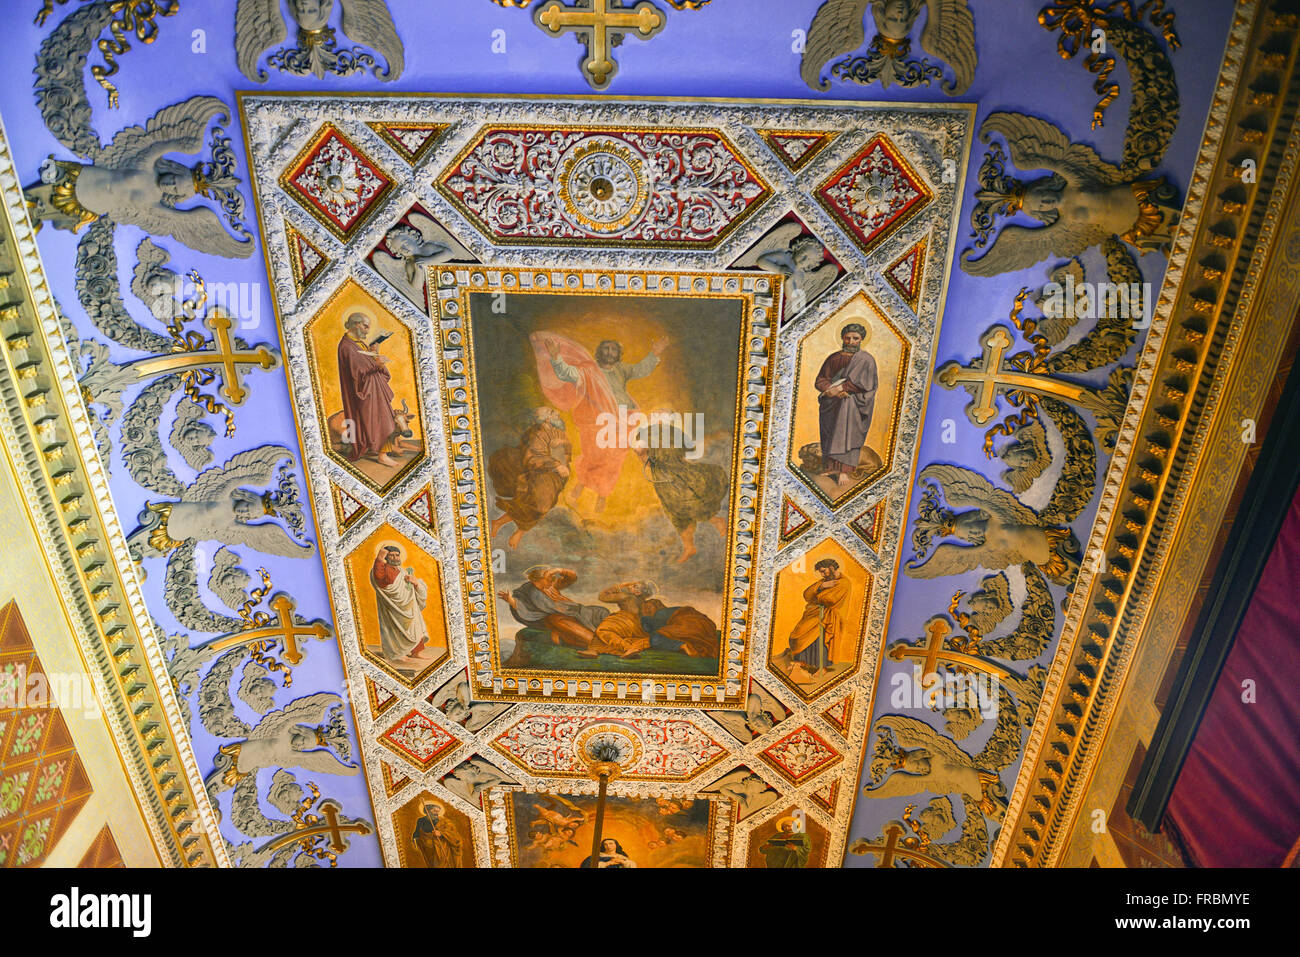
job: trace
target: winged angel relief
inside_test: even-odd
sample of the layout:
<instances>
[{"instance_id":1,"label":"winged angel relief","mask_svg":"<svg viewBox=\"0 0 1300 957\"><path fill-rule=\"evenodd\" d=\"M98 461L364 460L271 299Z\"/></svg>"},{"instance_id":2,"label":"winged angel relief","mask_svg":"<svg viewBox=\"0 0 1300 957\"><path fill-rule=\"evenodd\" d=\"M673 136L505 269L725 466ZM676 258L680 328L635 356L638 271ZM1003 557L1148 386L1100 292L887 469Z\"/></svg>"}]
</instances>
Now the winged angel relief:
<instances>
[{"instance_id":1,"label":"winged angel relief","mask_svg":"<svg viewBox=\"0 0 1300 957\"><path fill-rule=\"evenodd\" d=\"M106 148L97 145L80 153L88 162L57 160L51 155L40 168L40 181L24 189L33 222L50 221L55 227L75 232L96 221L134 225L155 236L172 236L190 248L215 255L237 258L250 257L253 247L251 235L241 222L244 202L237 188L239 181L233 174L234 154L228 137L215 127L211 142L213 161L201 161L191 168L165 156L169 153L195 154L204 148L204 135L213 116L224 122L229 118L226 104L214 97L198 96L158 111L144 127L134 126L121 130ZM181 208L180 204L196 198L216 200L231 225L242 237L237 239L226 230L216 211L204 204ZM65 145L80 141L69 137Z\"/></svg>"},{"instance_id":2,"label":"winged angel relief","mask_svg":"<svg viewBox=\"0 0 1300 957\"><path fill-rule=\"evenodd\" d=\"M342 9L341 30L345 36L380 53L388 67L381 73L373 56L357 46L347 49L338 49L335 31L329 24L336 0L289 0L289 12L297 30L295 46L278 49L268 58L268 65L294 75L312 75L322 79L326 73L348 76L369 70L384 80L395 80L401 75L404 65L404 49L384 0L337 0ZM269 74L257 64L265 50L285 42L288 26L281 12L281 0L240 0L236 9L235 43L239 70L251 79L265 83Z\"/></svg>"},{"instance_id":3,"label":"winged angel relief","mask_svg":"<svg viewBox=\"0 0 1300 957\"><path fill-rule=\"evenodd\" d=\"M974 36L974 20L966 0L827 0L815 15L808 32L802 62L802 77L809 86L821 90L829 90L830 83L822 79L822 70L831 62L831 75L866 85L879 81L884 89L895 83L908 88L943 79L943 69L927 60L909 60L911 35L923 9L927 16L920 35L921 49L952 67L953 79L942 84L948 94L963 94L973 81L977 60ZM869 7L876 30L865 55L839 59L859 49L866 38L865 18Z\"/></svg>"},{"instance_id":4,"label":"winged angel relief","mask_svg":"<svg viewBox=\"0 0 1300 957\"><path fill-rule=\"evenodd\" d=\"M1124 57L1133 80L1132 106L1119 166L1107 161L1088 145L1072 142L1063 130L1048 121L1018 113L991 113L980 130L985 143L995 134L1005 139L1013 164L1024 170L1048 170L1048 175L1024 181L1006 172L1006 154L995 144L980 169L976 205L972 213L975 247L962 253L961 268L974 275L987 276L1029 268L1051 257L1070 258L1110 241L1126 243L1141 252L1168 249L1182 207L1178 191L1161 176L1146 175L1160 164L1177 124L1180 105L1169 56L1151 33L1129 20L1118 16L1097 20L1104 25L1108 42ZM1007 224L993 237L997 217L1022 214L1042 224L1035 226ZM992 237L993 243L981 257L972 258Z\"/></svg>"}]
</instances>

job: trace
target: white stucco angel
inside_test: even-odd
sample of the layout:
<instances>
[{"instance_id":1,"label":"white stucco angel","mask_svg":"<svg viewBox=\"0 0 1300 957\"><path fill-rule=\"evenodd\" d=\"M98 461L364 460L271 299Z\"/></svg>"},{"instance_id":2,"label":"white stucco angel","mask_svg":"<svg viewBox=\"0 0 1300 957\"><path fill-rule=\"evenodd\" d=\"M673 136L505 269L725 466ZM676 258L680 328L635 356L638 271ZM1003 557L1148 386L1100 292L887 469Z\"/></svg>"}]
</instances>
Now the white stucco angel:
<instances>
[{"instance_id":1,"label":"white stucco angel","mask_svg":"<svg viewBox=\"0 0 1300 957\"><path fill-rule=\"evenodd\" d=\"M808 30L801 72L806 84L818 90L829 90L829 83L820 77L826 64L859 49L866 40L865 16L869 8L877 31L864 58L843 72L846 77L865 83L879 81L884 88L894 82L910 87L940 77L942 71L926 62L908 61L910 34L923 9L927 17L920 36L921 49L952 67L955 79L944 83L946 93L963 94L973 81L977 61L973 18L967 0L828 0L818 10Z\"/></svg>"},{"instance_id":2,"label":"white stucco angel","mask_svg":"<svg viewBox=\"0 0 1300 957\"><path fill-rule=\"evenodd\" d=\"M323 692L297 699L283 708L265 715L244 740L225 745L219 749L215 770L209 777L207 785L211 793L217 793L237 784L239 780L266 768L300 768L313 774L357 775L360 769L335 755L336 750L347 757L349 750L347 734L342 717L342 698L335 693Z\"/></svg>"},{"instance_id":3,"label":"white stucco angel","mask_svg":"<svg viewBox=\"0 0 1300 957\"><path fill-rule=\"evenodd\" d=\"M961 268L972 275L987 276L1025 269L1051 258L1070 259L1114 237L1142 251L1168 248L1180 214L1181 198L1164 177L1141 178L1127 157L1121 166L1103 160L1091 146L1074 142L1058 127L1042 119L1017 113L991 113L980 129L986 143L994 133L1004 138L1014 164L1024 170L1048 169L1050 174L1023 181L1004 172L995 152L982 170L973 217L977 237L976 246L962 253ZM993 232L995 217L1022 213L1042 223L1038 226L1004 224L980 257L972 258Z\"/></svg>"},{"instance_id":4,"label":"white stucco angel","mask_svg":"<svg viewBox=\"0 0 1300 957\"><path fill-rule=\"evenodd\" d=\"M372 253L371 261L376 271L407 298L422 310L428 310L426 291L428 267L451 260L468 260L473 258L452 236L433 219L418 212L411 212L406 218L406 222L395 225L385 234L384 243Z\"/></svg>"},{"instance_id":5,"label":"white stucco angel","mask_svg":"<svg viewBox=\"0 0 1300 957\"><path fill-rule=\"evenodd\" d=\"M827 260L825 247L815 236L806 232L800 223L791 221L779 225L763 236L755 246L733 264L733 268L757 268L786 277L783 289L783 320L791 319L812 303L828 288L838 275L839 269L834 263Z\"/></svg>"},{"instance_id":6,"label":"white stucco angel","mask_svg":"<svg viewBox=\"0 0 1300 957\"><path fill-rule=\"evenodd\" d=\"M977 472L954 465L938 464L928 466L917 476L922 492L912 539L917 556L904 567L910 577L931 578L958 575L979 568L994 571L1030 562L1057 584L1070 585L1079 569L1080 545L1069 528L1049 525L1037 512L1020 502L1012 492L993 486L989 480ZM930 548L936 539L950 539Z\"/></svg>"},{"instance_id":7,"label":"white stucco angel","mask_svg":"<svg viewBox=\"0 0 1300 957\"><path fill-rule=\"evenodd\" d=\"M250 257L254 246L251 235L239 220L244 205L233 172L234 158L227 139L214 134L212 145L214 160L189 167L165 156L169 153L195 154L204 149L204 136L213 117L226 123L229 109L216 97L198 96L160 110L143 126L132 126L119 131L108 146L93 151L86 162L59 160L51 156L40 168L40 182L24 189L32 220L75 232L98 219L137 226L154 236L169 236L200 252L235 258ZM180 204L195 199L216 201L242 239L229 234L216 210L203 203L180 209Z\"/></svg>"},{"instance_id":8,"label":"white stucco angel","mask_svg":"<svg viewBox=\"0 0 1300 957\"><path fill-rule=\"evenodd\" d=\"M293 454L284 446L265 445L236 454L222 466L206 469L183 491L178 501L146 504L141 525L130 536L131 547L165 553L188 541L216 541L226 545L244 545L266 554L301 557L313 547L295 536L304 528L305 518L297 501L296 484L286 469L293 463ZM281 470L278 490L256 491L248 486L259 487L267 485L285 460L288 464ZM275 519L283 519L295 535Z\"/></svg>"},{"instance_id":9,"label":"white stucco angel","mask_svg":"<svg viewBox=\"0 0 1300 957\"><path fill-rule=\"evenodd\" d=\"M868 768L870 777L863 791L874 799L894 798L922 793L957 794L979 801L985 814L995 820L1000 820L1005 812L1005 788L994 769L981 766L983 754L972 756L946 735L922 721L909 716L888 714L877 718L874 727L877 737L875 756Z\"/></svg>"},{"instance_id":10,"label":"white stucco angel","mask_svg":"<svg viewBox=\"0 0 1300 957\"><path fill-rule=\"evenodd\" d=\"M280 70L298 75L310 74L322 79L326 73L347 75L371 68L383 80L397 80L404 67L404 50L385 0L337 0L342 11L340 30L347 38L379 53L387 63L387 69L380 73L372 57L355 47L350 50L336 48L335 31L329 24L336 4L336 0L288 0L289 12L297 31L296 46L280 50L272 55L270 63ZM235 43L239 70L250 79L265 82L269 75L257 65L263 52L286 41L288 25L281 11L281 0L239 0L236 10Z\"/></svg>"}]
</instances>

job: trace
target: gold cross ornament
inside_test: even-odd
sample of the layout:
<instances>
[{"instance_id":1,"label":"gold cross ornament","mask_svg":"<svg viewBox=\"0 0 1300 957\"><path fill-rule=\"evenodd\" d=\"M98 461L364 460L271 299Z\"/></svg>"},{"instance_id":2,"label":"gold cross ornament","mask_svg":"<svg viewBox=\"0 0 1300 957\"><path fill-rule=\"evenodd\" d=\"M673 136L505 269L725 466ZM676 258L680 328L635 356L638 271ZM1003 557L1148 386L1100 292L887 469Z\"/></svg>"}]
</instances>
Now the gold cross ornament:
<instances>
[{"instance_id":1,"label":"gold cross ornament","mask_svg":"<svg viewBox=\"0 0 1300 957\"><path fill-rule=\"evenodd\" d=\"M593 88L603 90L617 71L618 65L612 55L612 49L629 32L643 40L649 39L661 31L667 22L664 13L649 0L643 0L630 7L622 6L623 0L573 0L571 7L558 0L550 0L534 9L534 22L551 36L558 36L565 32L572 32L587 48L580 66L584 76Z\"/></svg>"},{"instance_id":2,"label":"gold cross ornament","mask_svg":"<svg viewBox=\"0 0 1300 957\"><path fill-rule=\"evenodd\" d=\"M323 822L299 828L279 836L258 849L258 853L266 853L294 843L302 842L308 848L312 839L318 836L329 836L329 848L337 855L347 850L350 845L344 834L354 833L364 836L371 833L371 827L363 821L341 824L339 821L340 803L328 797L318 805L325 818Z\"/></svg>"},{"instance_id":3,"label":"gold cross ornament","mask_svg":"<svg viewBox=\"0 0 1300 957\"><path fill-rule=\"evenodd\" d=\"M1008 327L995 324L981 339L983 355L965 367L954 361L948 362L937 371L936 378L946 388L953 389L960 385L972 388L973 399L966 411L973 424L983 426L997 414L995 398L998 391L1018 391L1050 396L1078 405L1091 390L1045 375L1005 367L1006 353L1014 341Z\"/></svg>"},{"instance_id":4,"label":"gold cross ornament","mask_svg":"<svg viewBox=\"0 0 1300 957\"><path fill-rule=\"evenodd\" d=\"M239 367L256 365L263 369L275 367L276 359L266 346L262 345L251 351L235 351L229 333L232 326L230 318L215 310L204 321L213 334L211 349L177 352L154 356L129 363L138 380L193 369L219 369L222 377L221 395L233 405L241 405L249 392L241 382Z\"/></svg>"},{"instance_id":5,"label":"gold cross ornament","mask_svg":"<svg viewBox=\"0 0 1300 957\"><path fill-rule=\"evenodd\" d=\"M331 637L331 631L321 620L310 624L296 624L294 618L295 602L287 595L282 593L274 596L269 606L278 613L278 622L261 627L239 632L212 642L211 646L214 651L220 652L236 646L267 640L278 640L282 645L284 658L290 665L297 665L302 661L303 655L297 639L311 637L321 641Z\"/></svg>"},{"instance_id":6,"label":"gold cross ornament","mask_svg":"<svg viewBox=\"0 0 1300 957\"><path fill-rule=\"evenodd\" d=\"M884 843L859 840L852 845L851 851L856 854L876 854L879 858L876 868L893 868L895 857L909 860L918 866L930 868L942 868L948 866L944 861L921 852L899 845L899 840L904 834L903 829L896 824L891 824L882 835L885 839Z\"/></svg>"},{"instance_id":7,"label":"gold cross ornament","mask_svg":"<svg viewBox=\"0 0 1300 957\"><path fill-rule=\"evenodd\" d=\"M936 616L926 623L927 643L910 645L900 641L895 643L887 650L886 655L889 659L900 662L906 659L914 659L922 663L922 678L935 674L939 663L958 665L1002 678L1011 677L1013 673L988 659L979 656L962 653L945 647L944 641L952 631L951 623L943 616Z\"/></svg>"}]
</instances>

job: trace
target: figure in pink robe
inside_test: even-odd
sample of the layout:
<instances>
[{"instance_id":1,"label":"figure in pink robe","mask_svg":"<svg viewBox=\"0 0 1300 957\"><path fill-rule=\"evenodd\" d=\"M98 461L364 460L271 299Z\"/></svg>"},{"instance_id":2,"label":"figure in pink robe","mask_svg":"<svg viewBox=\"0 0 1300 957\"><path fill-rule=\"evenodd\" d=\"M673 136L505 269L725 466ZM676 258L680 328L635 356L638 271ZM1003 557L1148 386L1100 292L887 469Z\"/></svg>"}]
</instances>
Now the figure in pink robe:
<instances>
[{"instance_id":1,"label":"figure in pink robe","mask_svg":"<svg viewBox=\"0 0 1300 957\"><path fill-rule=\"evenodd\" d=\"M597 510L602 509L606 499L616 485L623 461L630 447L630 435L622 435L620 442L599 441L602 430L609 436L608 423L627 422L627 412L638 407L626 389L628 381L649 375L658 364L668 341L661 339L652 344L650 352L636 364L623 363L621 343L610 340L601 342L594 357L580 344L560 334L540 331L531 334L530 340L535 352L541 388L548 402L557 409L571 413L578 432L580 452L573 464L575 502L585 488L591 488L597 495ZM620 405L626 410L620 417Z\"/></svg>"}]
</instances>

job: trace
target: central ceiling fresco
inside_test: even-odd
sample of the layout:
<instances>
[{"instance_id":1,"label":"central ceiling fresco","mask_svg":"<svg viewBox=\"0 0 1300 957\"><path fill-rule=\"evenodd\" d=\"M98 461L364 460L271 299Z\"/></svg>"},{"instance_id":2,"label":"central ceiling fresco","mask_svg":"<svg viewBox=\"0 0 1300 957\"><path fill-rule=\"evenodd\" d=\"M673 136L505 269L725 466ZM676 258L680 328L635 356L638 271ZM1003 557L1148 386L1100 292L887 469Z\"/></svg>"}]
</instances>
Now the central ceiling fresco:
<instances>
[{"instance_id":1,"label":"central ceiling fresco","mask_svg":"<svg viewBox=\"0 0 1300 957\"><path fill-rule=\"evenodd\" d=\"M49 0L18 38L40 56L2 64L0 172L9 212L0 281L22 264L49 348L87 425L79 438L124 525L112 548L164 701L169 727L188 728L183 809L205 833L201 854L179 830L167 860L253 866L587 866L598 815L612 866L970 866L1047 863L1080 810L1070 791L1101 727L1087 721L1145 543L1231 252L1276 113L1296 22L1265 4L985 0L389 0L242 0L230 6ZM25 351L29 330L15 326L0 346ZM0 322L18 322L18 300L4 297Z\"/></svg>"},{"instance_id":2,"label":"central ceiling fresco","mask_svg":"<svg viewBox=\"0 0 1300 957\"><path fill-rule=\"evenodd\" d=\"M819 855L844 853L843 773L862 762L866 711L883 633L956 224L955 207L972 135L971 109L959 105L763 104L432 97L303 97L248 94L241 99L261 219L341 646L361 741L387 859L396 860L406 834L387 825L411 801L438 801L466 816L482 859L515 864L563 859L568 841L537 845L536 795L554 794L576 819L594 785L581 745L598 728L618 735L633 751L611 788L615 819L667 801L687 802L671 815L701 864L745 861L751 836L793 807L823 835ZM488 845L487 815L496 800L515 824L510 844Z\"/></svg>"}]
</instances>

